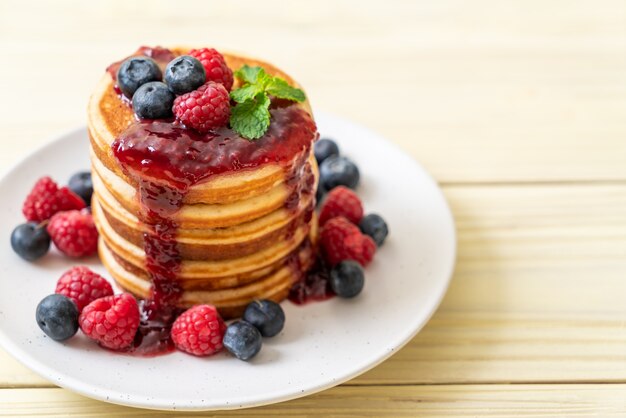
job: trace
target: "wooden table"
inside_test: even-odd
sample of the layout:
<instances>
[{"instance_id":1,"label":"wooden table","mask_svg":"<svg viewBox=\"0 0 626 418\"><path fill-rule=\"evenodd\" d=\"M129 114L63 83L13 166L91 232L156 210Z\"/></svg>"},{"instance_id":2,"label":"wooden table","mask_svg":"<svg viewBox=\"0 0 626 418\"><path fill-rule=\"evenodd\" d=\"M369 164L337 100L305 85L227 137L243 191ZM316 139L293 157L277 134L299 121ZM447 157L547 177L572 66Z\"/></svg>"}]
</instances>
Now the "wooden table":
<instances>
[{"instance_id":1,"label":"wooden table","mask_svg":"<svg viewBox=\"0 0 626 418\"><path fill-rule=\"evenodd\" d=\"M84 123L87 96L107 64L143 44L215 46L261 56L288 70L306 86L314 107L360 122L390 138L418 160L439 180L453 209L459 232L459 258L452 285L435 317L407 347L380 366L349 383L313 396L283 404L222 415L426 416L626 416L626 1L394 1L376 2L317 0L313 2L265 1L210 2L98 1L12 2L0 1L0 79L2 127L1 170L52 136ZM152 417L158 414L93 401L53 386L0 352L0 416Z\"/></svg>"}]
</instances>

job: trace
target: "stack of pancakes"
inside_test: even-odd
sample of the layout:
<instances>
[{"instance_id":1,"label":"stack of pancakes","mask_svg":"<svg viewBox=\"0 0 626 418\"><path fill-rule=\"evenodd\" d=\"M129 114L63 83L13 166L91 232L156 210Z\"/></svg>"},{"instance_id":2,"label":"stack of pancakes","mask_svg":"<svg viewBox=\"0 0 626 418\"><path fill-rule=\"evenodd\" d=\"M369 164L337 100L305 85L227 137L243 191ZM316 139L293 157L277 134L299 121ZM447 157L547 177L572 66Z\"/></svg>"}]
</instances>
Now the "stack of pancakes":
<instances>
[{"instance_id":1,"label":"stack of pancakes","mask_svg":"<svg viewBox=\"0 0 626 418\"><path fill-rule=\"evenodd\" d=\"M225 318L239 316L247 304L256 299L284 300L292 286L312 264L315 258L314 249L317 222L314 214L317 168L311 147L302 153L294 156L289 168L270 162L253 169L238 170L212 176L191 187L184 197L182 207L173 216L173 222L177 225L176 244L180 262L177 280L182 292L176 303L181 308L203 303L215 305ZM126 173L113 155L112 143L135 119L132 109L116 94L112 77L107 73L99 83L89 103L88 118L94 190L92 209L100 234L99 254L102 261L119 286L141 298L150 298L152 286L144 248L144 235L155 230L142 219L139 198L139 183ZM223 54L230 68L235 69L245 64L262 66L269 74L280 76L296 87L294 80L270 64L233 55ZM312 189L293 202L294 185L299 188L303 182L313 183ZM310 114L310 106L305 102L300 105ZM178 49L177 54L186 52Z\"/></svg>"}]
</instances>

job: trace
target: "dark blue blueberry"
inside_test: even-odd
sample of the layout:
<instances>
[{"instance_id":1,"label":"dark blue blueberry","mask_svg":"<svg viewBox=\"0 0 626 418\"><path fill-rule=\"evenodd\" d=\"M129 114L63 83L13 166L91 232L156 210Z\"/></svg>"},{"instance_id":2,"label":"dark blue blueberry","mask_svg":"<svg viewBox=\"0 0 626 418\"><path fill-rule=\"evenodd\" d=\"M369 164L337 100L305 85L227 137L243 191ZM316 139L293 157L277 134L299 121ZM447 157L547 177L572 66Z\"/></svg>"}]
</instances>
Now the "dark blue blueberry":
<instances>
[{"instance_id":1,"label":"dark blue blueberry","mask_svg":"<svg viewBox=\"0 0 626 418\"><path fill-rule=\"evenodd\" d=\"M257 328L263 337L273 337L282 331L285 323L285 315L281 306L277 303L270 300L261 300L259 301L255 301L249 304L244 312L243 319Z\"/></svg>"},{"instance_id":2,"label":"dark blue blueberry","mask_svg":"<svg viewBox=\"0 0 626 418\"><path fill-rule=\"evenodd\" d=\"M364 274L363 269L360 264L352 260L345 260L340 263L331 270L330 275L330 283L333 290L337 295L343 298L350 298L354 297L360 293L364 286Z\"/></svg>"},{"instance_id":3,"label":"dark blue blueberry","mask_svg":"<svg viewBox=\"0 0 626 418\"><path fill-rule=\"evenodd\" d=\"M41 226L34 222L31 222L22 224L15 228L11 235L11 245L14 251L23 259L29 261L34 261L42 257L49 251L51 239L47 231L45 226Z\"/></svg>"},{"instance_id":4,"label":"dark blue blueberry","mask_svg":"<svg viewBox=\"0 0 626 418\"><path fill-rule=\"evenodd\" d=\"M223 344L229 352L239 359L247 361L254 357L260 351L262 344L262 336L256 327L245 321L237 321L228 326L223 340Z\"/></svg>"},{"instance_id":5,"label":"dark blue blueberry","mask_svg":"<svg viewBox=\"0 0 626 418\"><path fill-rule=\"evenodd\" d=\"M339 155L339 148L337 144L333 140L329 139L321 139L315 143L314 148L314 153L317 163L320 164L326 159L332 155Z\"/></svg>"},{"instance_id":6,"label":"dark blue blueberry","mask_svg":"<svg viewBox=\"0 0 626 418\"><path fill-rule=\"evenodd\" d=\"M74 302L66 296L58 294L53 294L44 298L38 305L36 311L36 319L39 326L44 333L54 340L59 341L64 341L76 334L79 326L78 320L79 314L78 308Z\"/></svg>"},{"instance_id":7,"label":"dark blue blueberry","mask_svg":"<svg viewBox=\"0 0 626 418\"><path fill-rule=\"evenodd\" d=\"M172 107L175 97L165 84L161 82L150 82L143 85L137 90L133 96L132 101L133 108L137 116L142 119L157 119L168 118L172 116Z\"/></svg>"},{"instance_id":8,"label":"dark blue blueberry","mask_svg":"<svg viewBox=\"0 0 626 418\"><path fill-rule=\"evenodd\" d=\"M382 217L376 214L368 214L367 216L363 217L359 224L359 227L362 232L372 238L378 247L382 246L389 232L388 227L386 223Z\"/></svg>"},{"instance_id":9,"label":"dark blue blueberry","mask_svg":"<svg viewBox=\"0 0 626 418\"><path fill-rule=\"evenodd\" d=\"M91 173L87 171L85 172L79 172L75 174L71 177L69 181L68 186L73 192L82 198L85 202L87 206L91 206L91 200L93 192L93 187Z\"/></svg>"},{"instance_id":10,"label":"dark blue blueberry","mask_svg":"<svg viewBox=\"0 0 626 418\"><path fill-rule=\"evenodd\" d=\"M358 185L360 178L360 174L357 166L352 161L345 157L337 156L333 155L324 160L320 167L320 184L328 191L332 190L335 187L342 185L352 189L355 189Z\"/></svg>"},{"instance_id":11,"label":"dark blue blueberry","mask_svg":"<svg viewBox=\"0 0 626 418\"><path fill-rule=\"evenodd\" d=\"M180 95L194 90L204 84L206 79L206 73L204 67L200 61L193 57L187 55L183 55L176 58L167 65L165 72L165 82L171 91L177 95Z\"/></svg>"},{"instance_id":12,"label":"dark blue blueberry","mask_svg":"<svg viewBox=\"0 0 626 418\"><path fill-rule=\"evenodd\" d=\"M149 57L131 57L124 61L119 68L117 74L117 85L126 97L131 98L138 88L144 84L153 81L160 81L162 78L162 73L157 63Z\"/></svg>"}]
</instances>

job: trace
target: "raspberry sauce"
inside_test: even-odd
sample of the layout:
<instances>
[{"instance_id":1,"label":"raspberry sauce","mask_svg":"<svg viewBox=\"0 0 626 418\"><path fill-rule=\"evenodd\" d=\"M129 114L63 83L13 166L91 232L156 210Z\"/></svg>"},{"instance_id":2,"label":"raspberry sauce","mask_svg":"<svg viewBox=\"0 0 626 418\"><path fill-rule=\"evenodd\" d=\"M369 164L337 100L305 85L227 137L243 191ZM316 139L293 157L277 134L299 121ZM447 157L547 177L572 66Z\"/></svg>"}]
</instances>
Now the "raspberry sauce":
<instances>
[{"instance_id":1,"label":"raspberry sauce","mask_svg":"<svg viewBox=\"0 0 626 418\"><path fill-rule=\"evenodd\" d=\"M140 207L139 217L151 230L144 234L144 247L146 254L146 266L153 286L150 300L142 302L142 323L133 347L127 353L141 355L156 355L170 351L173 346L168 332L176 315L173 308L182 291L177 279L181 263L176 238L178 226L176 216L190 187L214 175L251 169L270 163L278 164L286 170L287 185L293 189L286 205L294 210L302 194L314 192L315 180L309 163L300 164L308 155L313 142L317 136L316 126L307 112L294 105L270 108L271 120L269 129L263 137L255 141L246 140L226 126L210 133L199 133L175 122L162 120L138 121L130 125L112 144L113 153L125 173L137 182Z\"/></svg>"},{"instance_id":2,"label":"raspberry sauce","mask_svg":"<svg viewBox=\"0 0 626 418\"><path fill-rule=\"evenodd\" d=\"M136 356L150 357L170 353L176 349L170 335L171 328L175 320L182 310L171 308L161 308L157 315L154 314L150 301L143 300L139 302L140 314L140 325L132 345L124 353Z\"/></svg>"},{"instance_id":3,"label":"raspberry sauce","mask_svg":"<svg viewBox=\"0 0 626 418\"><path fill-rule=\"evenodd\" d=\"M316 136L316 127L308 114L295 105L283 108L271 109L271 121L269 129L263 137L254 141L244 139L228 127L223 127L214 132L200 133L176 123L161 120L141 121L131 124L113 144L113 151L121 166L136 179L151 181L162 185L163 190L153 190L142 203L158 211L176 209L181 205L179 201L189 187L214 175L256 168L267 163L277 163L285 167L291 163L296 156L308 153L312 143Z\"/></svg>"},{"instance_id":4,"label":"raspberry sauce","mask_svg":"<svg viewBox=\"0 0 626 418\"><path fill-rule=\"evenodd\" d=\"M319 258L312 269L302 276L302 278L291 287L288 299L292 302L298 305L302 305L310 302L326 300L332 298L335 294L331 287L330 282L329 270L321 258Z\"/></svg>"}]
</instances>

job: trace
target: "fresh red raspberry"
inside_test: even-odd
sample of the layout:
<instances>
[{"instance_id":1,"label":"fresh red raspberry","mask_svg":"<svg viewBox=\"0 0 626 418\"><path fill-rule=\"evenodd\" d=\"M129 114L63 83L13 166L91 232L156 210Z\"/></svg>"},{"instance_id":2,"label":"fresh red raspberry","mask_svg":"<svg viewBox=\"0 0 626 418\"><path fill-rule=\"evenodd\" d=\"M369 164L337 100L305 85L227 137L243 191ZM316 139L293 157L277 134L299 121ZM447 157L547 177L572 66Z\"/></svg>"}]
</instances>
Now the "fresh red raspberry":
<instances>
[{"instance_id":1,"label":"fresh red raspberry","mask_svg":"<svg viewBox=\"0 0 626 418\"><path fill-rule=\"evenodd\" d=\"M356 261L364 267L366 267L372 260L377 249L376 245L372 238L363 234L351 235L346 238L343 243L344 247L344 252L341 256L341 261L351 259Z\"/></svg>"},{"instance_id":2,"label":"fresh red raspberry","mask_svg":"<svg viewBox=\"0 0 626 418\"><path fill-rule=\"evenodd\" d=\"M23 205L23 213L28 221L32 221L41 222L51 218L56 212L85 208L85 203L81 198L66 187L59 189L57 185L51 178L46 176L38 180L26 199Z\"/></svg>"},{"instance_id":3,"label":"fresh red raspberry","mask_svg":"<svg viewBox=\"0 0 626 418\"><path fill-rule=\"evenodd\" d=\"M223 85L210 81L195 90L177 97L174 102L173 109L175 116L188 127L190 127L200 132L206 132L218 128L227 124L230 117L230 103L229 95Z\"/></svg>"},{"instance_id":4,"label":"fresh red raspberry","mask_svg":"<svg viewBox=\"0 0 626 418\"><path fill-rule=\"evenodd\" d=\"M213 81L224 85L227 91L231 90L233 83L233 71L227 66L223 56L219 52L212 48L203 48L201 49L194 49L189 52L189 54L200 61L204 66L206 73L206 81Z\"/></svg>"},{"instance_id":5,"label":"fresh red raspberry","mask_svg":"<svg viewBox=\"0 0 626 418\"><path fill-rule=\"evenodd\" d=\"M179 316L174 323L171 330L171 336L175 346L180 350L198 356L208 356L216 353L222 350L223 346L222 341L227 327L215 307L210 305L198 305L189 309Z\"/></svg>"},{"instance_id":6,"label":"fresh red raspberry","mask_svg":"<svg viewBox=\"0 0 626 418\"><path fill-rule=\"evenodd\" d=\"M344 217L336 217L326 222L326 223L322 229L321 237L324 238L325 237L330 240L332 238L332 243L338 242L342 242L347 236L358 234L360 231L357 226L356 226Z\"/></svg>"},{"instance_id":7,"label":"fresh red raspberry","mask_svg":"<svg viewBox=\"0 0 626 418\"><path fill-rule=\"evenodd\" d=\"M134 339L140 322L140 316L137 302L131 294L125 293L124 294L114 295L101 298L92 302L85 307L79 317L79 325L82 331L90 338L95 340L101 345L109 349L118 350L126 348L130 346Z\"/></svg>"},{"instance_id":8,"label":"fresh red raspberry","mask_svg":"<svg viewBox=\"0 0 626 418\"><path fill-rule=\"evenodd\" d=\"M48 219L58 211L58 203L57 199L58 185L49 177L44 177L39 179L27 197L23 205L23 213L28 221L33 221L40 222Z\"/></svg>"},{"instance_id":9,"label":"fresh red raspberry","mask_svg":"<svg viewBox=\"0 0 626 418\"><path fill-rule=\"evenodd\" d=\"M343 216L356 225L360 222L363 216L363 207L361 201L355 192L344 186L338 186L331 190L328 194L321 208L319 219L319 224L323 225L329 220L339 216Z\"/></svg>"},{"instance_id":10,"label":"fresh red raspberry","mask_svg":"<svg viewBox=\"0 0 626 418\"><path fill-rule=\"evenodd\" d=\"M82 257L92 255L97 252L98 236L98 232L94 223L92 215L88 211L71 210L73 211L61 212L53 216L48 225L47 229L55 246L63 253L71 257Z\"/></svg>"},{"instance_id":11,"label":"fresh red raspberry","mask_svg":"<svg viewBox=\"0 0 626 418\"><path fill-rule=\"evenodd\" d=\"M358 227L353 224L344 217L335 217L326 222L321 232L321 243L324 255L328 263L333 266L344 260L354 260L365 267L371 262L376 251L376 246L372 238L366 235L362 234Z\"/></svg>"},{"instance_id":12,"label":"fresh red raspberry","mask_svg":"<svg viewBox=\"0 0 626 418\"><path fill-rule=\"evenodd\" d=\"M85 208L86 204L84 200L70 189L66 185L65 187L60 188L57 194L57 197L59 205L59 211L79 210Z\"/></svg>"},{"instance_id":13,"label":"fresh red raspberry","mask_svg":"<svg viewBox=\"0 0 626 418\"><path fill-rule=\"evenodd\" d=\"M63 274L58 281L56 286L55 293L64 295L73 300L77 305L79 312L87 305L97 299L104 297L113 295L113 290L109 282L101 276L88 268L83 266L79 266L71 269Z\"/></svg>"}]
</instances>

